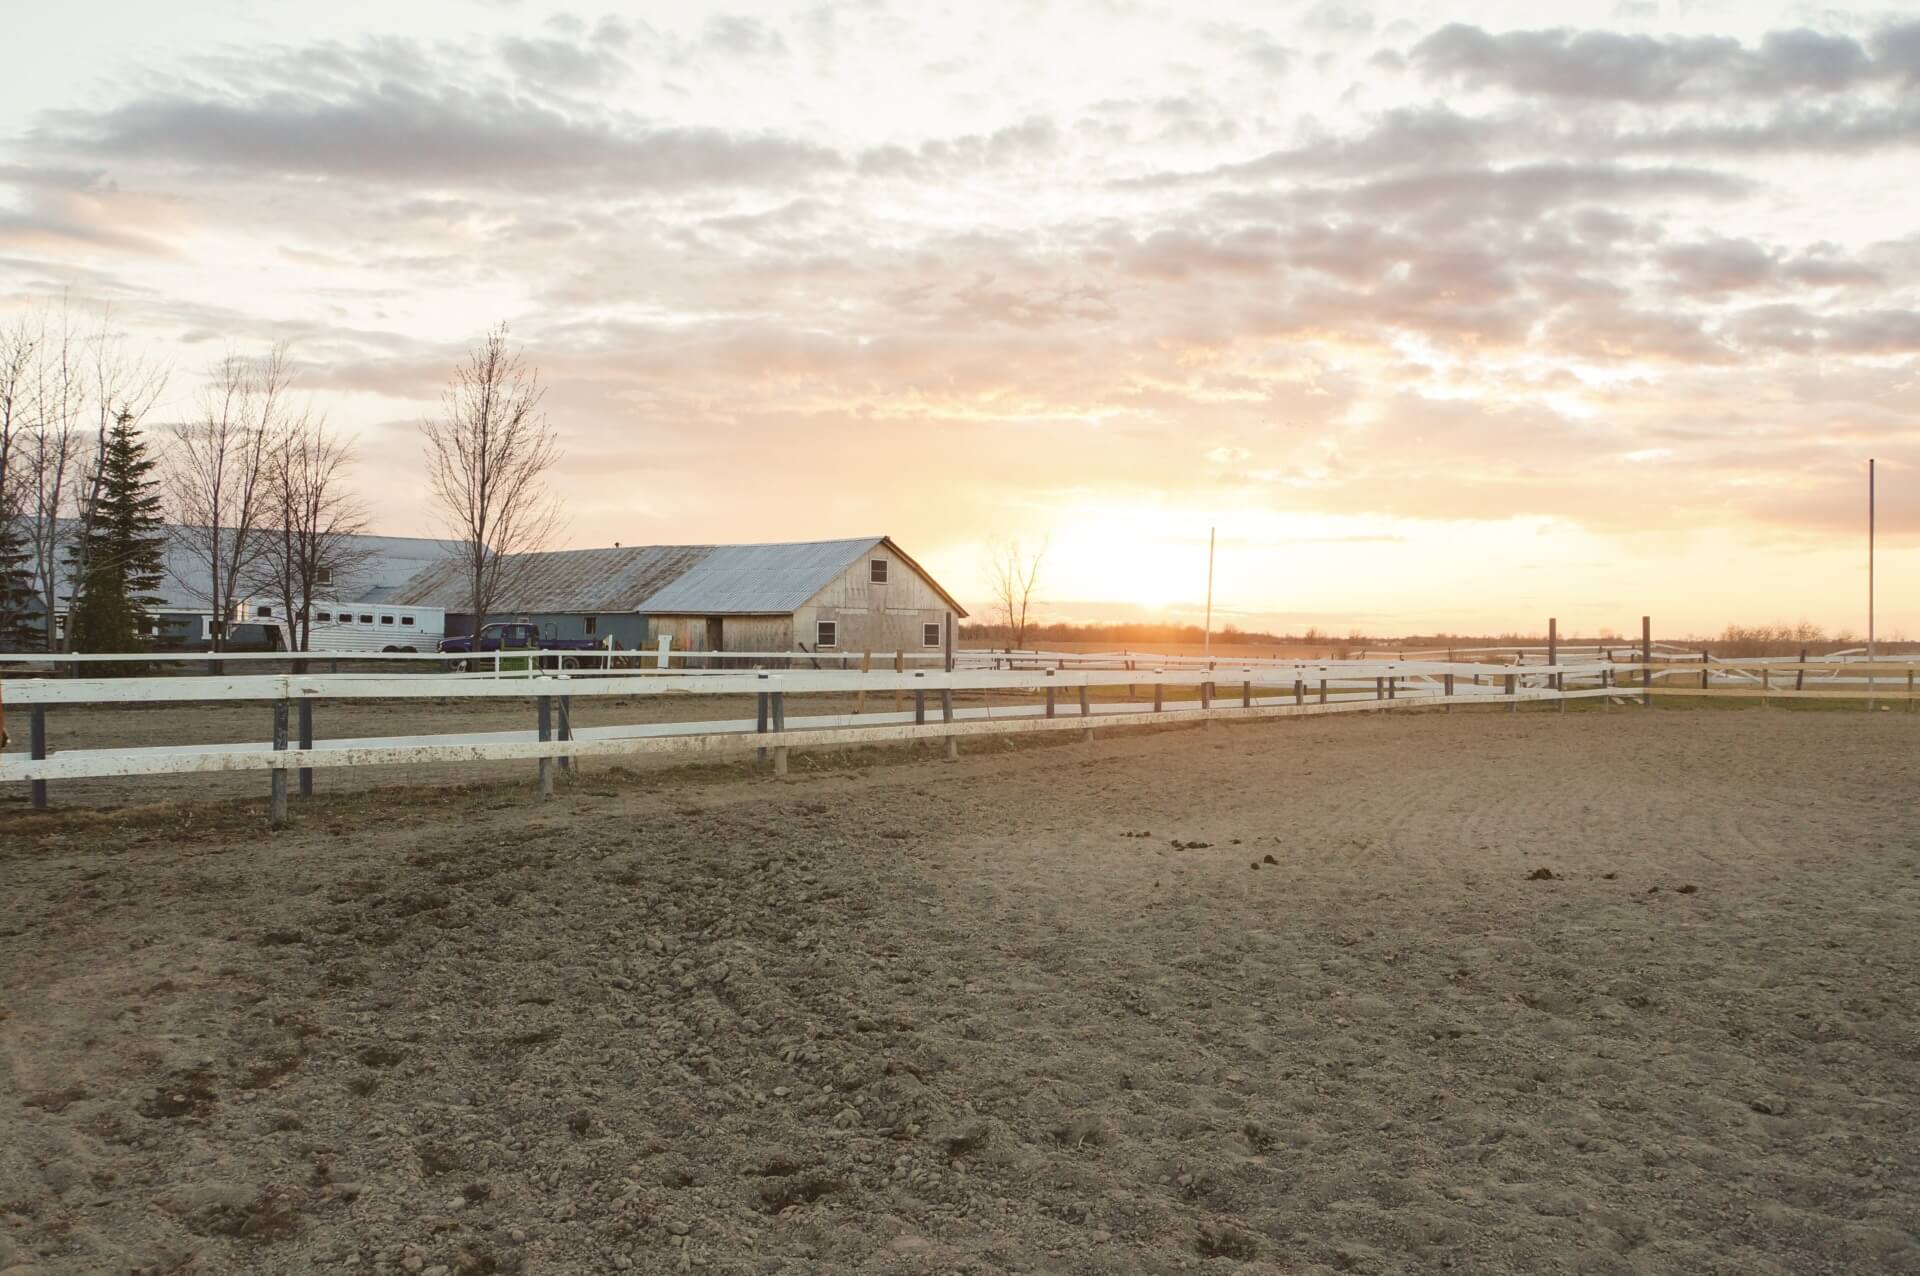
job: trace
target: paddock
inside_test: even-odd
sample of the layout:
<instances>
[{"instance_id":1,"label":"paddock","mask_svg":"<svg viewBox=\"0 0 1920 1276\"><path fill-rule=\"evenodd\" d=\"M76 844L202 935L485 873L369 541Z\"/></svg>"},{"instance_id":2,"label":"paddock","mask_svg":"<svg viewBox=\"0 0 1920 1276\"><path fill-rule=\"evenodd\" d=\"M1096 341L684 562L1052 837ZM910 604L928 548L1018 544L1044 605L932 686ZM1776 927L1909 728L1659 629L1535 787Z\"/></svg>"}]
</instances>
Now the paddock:
<instances>
[{"instance_id":1,"label":"paddock","mask_svg":"<svg viewBox=\"0 0 1920 1276\"><path fill-rule=\"evenodd\" d=\"M241 800L207 800L194 773L140 807L13 810L0 843L10 909L0 935L0 1061L13 1102L0 1109L0 1264L53 1274L124 1270L951 1272L1902 1271L1916 1266L1920 859L1909 799L1920 787L1919 718L1895 712L1677 712L1658 706L1389 711L1053 737L1056 748L967 739L957 761L897 746L819 750L782 785L747 754L658 773L584 768L556 801L540 801L524 759L501 782L317 792L282 832L264 832L265 774L245 771Z\"/></svg>"}]
</instances>

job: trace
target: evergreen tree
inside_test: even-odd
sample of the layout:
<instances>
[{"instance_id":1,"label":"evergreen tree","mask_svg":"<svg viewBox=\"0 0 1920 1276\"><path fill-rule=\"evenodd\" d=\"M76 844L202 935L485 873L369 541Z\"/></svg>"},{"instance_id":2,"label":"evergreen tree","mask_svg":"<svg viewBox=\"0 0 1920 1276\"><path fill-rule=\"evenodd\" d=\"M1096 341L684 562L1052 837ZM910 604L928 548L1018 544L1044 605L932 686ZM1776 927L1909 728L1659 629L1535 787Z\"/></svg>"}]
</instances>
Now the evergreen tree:
<instances>
[{"instance_id":1,"label":"evergreen tree","mask_svg":"<svg viewBox=\"0 0 1920 1276\"><path fill-rule=\"evenodd\" d=\"M77 652L135 651L147 644L146 620L162 600L156 595L164 575L165 536L155 462L128 414L122 413L109 433L99 462L99 486L95 506L71 555L78 577L77 594L69 614L70 648Z\"/></svg>"},{"instance_id":2,"label":"evergreen tree","mask_svg":"<svg viewBox=\"0 0 1920 1276\"><path fill-rule=\"evenodd\" d=\"M44 645L44 635L37 620L40 610L39 598L33 583L30 552L21 522L0 509L0 651L19 652L38 650Z\"/></svg>"}]
</instances>

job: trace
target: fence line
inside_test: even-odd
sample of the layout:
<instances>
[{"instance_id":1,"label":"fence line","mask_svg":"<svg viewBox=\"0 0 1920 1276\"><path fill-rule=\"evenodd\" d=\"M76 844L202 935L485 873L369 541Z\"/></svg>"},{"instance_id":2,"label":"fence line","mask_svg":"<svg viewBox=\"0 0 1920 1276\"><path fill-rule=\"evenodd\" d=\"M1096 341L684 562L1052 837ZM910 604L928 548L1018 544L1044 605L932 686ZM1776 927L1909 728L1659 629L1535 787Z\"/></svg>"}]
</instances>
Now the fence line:
<instances>
[{"instance_id":1,"label":"fence line","mask_svg":"<svg viewBox=\"0 0 1920 1276\"><path fill-rule=\"evenodd\" d=\"M769 753L782 774L790 748L945 739L950 758L965 737L1152 725L1474 705L1508 705L1599 697L1650 704L1655 696L1905 700L1912 708L1920 662L1791 661L1767 663L1763 677L1793 673L1796 686L1685 686L1680 679L1729 677L1755 662L1582 660L1534 665L1407 659L1353 661L1225 662L1199 669L1162 657L1153 668L946 669L537 672L513 679L483 675L430 678L379 673L21 679L0 682L0 710L24 707L32 717L31 757L0 756L0 782L31 782L35 807L45 807L47 780L257 770L272 772L275 822L284 821L287 773L298 770L307 793L313 767L537 759L543 795L551 792L553 768L572 758L651 754L707 754L750 748ZM274 712L274 745L85 750L50 756L46 732L47 710L57 706L213 702L268 703ZM533 700L538 713L539 739L460 741L458 734L313 746L312 711L318 701L415 700ZM683 695L755 696L759 711L754 732L737 723L676 724L672 731L577 740L570 731L572 699ZM865 696L889 691L900 706L911 692L914 720L786 728L788 694ZM955 709L955 694L1012 693L1029 698L1012 716ZM1132 704L1099 709L1090 692L1121 687L1153 689L1152 710ZM1859 690L1803 689L1804 674L1842 672L1876 681ZM289 708L300 709L299 740L289 740ZM1173 706L1164 702L1168 689L1196 696ZM1044 715L1032 698L1045 695Z\"/></svg>"}]
</instances>

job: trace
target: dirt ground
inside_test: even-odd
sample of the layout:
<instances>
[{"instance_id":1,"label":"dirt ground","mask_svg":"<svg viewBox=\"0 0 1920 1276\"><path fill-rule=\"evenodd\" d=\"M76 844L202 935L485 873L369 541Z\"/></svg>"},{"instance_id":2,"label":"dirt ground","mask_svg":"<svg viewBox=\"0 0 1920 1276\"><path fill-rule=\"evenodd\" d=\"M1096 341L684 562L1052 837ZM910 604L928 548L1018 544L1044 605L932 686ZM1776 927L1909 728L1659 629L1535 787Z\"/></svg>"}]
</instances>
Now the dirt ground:
<instances>
[{"instance_id":1,"label":"dirt ground","mask_svg":"<svg viewBox=\"0 0 1920 1276\"><path fill-rule=\"evenodd\" d=\"M544 806L520 786L326 794L268 836L256 804L208 802L0 817L0 1272L883 1273L1435 1272L1750 1273L1920 1271L1919 716L1669 711L1303 719L1015 747L978 744L957 764L871 751L781 782L730 767L584 775Z\"/></svg>"}]
</instances>

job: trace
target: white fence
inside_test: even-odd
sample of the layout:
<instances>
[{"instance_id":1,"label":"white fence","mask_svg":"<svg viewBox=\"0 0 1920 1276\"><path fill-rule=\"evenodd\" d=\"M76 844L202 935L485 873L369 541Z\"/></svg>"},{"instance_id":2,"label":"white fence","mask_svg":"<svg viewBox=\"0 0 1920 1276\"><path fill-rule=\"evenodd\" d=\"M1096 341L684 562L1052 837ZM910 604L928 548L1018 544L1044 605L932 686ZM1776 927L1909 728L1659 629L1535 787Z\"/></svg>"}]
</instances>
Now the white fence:
<instances>
[{"instance_id":1,"label":"white fence","mask_svg":"<svg viewBox=\"0 0 1920 1276\"><path fill-rule=\"evenodd\" d=\"M1386 710L1559 701L1596 697L1650 702L1653 695L1718 695L1859 699L1862 691L1806 689L1805 677L1839 670L1884 681L1884 698L1912 700L1915 664L1799 663L1765 665L1764 684L1696 689L1702 665L1618 663L1588 658L1549 666L1422 660L1215 663L1214 669L1183 667L1164 657L1152 667L957 670L539 671L440 675L299 673L103 678L31 678L0 681L0 712L31 716L29 752L0 755L0 783L30 783L35 807L45 807L49 780L262 770L271 773L274 819L284 821L289 773L309 792L313 768L536 759L542 794L551 792L554 768L568 759L648 754L707 755L752 748L770 751L776 772L784 772L789 749L944 739L950 757L965 737ZM272 707L273 742L51 751L47 713L65 706L253 701ZM320 741L314 738L314 707L326 701L532 700L537 724L532 731ZM754 696L756 719L637 724L573 732L570 707L577 698L677 696ZM849 696L857 705L890 694L912 711L822 713L787 723L787 696ZM1708 676L1747 676L1754 662L1705 667ZM150 657L104 657L130 663ZM1126 699L1105 698L1124 686Z\"/></svg>"}]
</instances>

